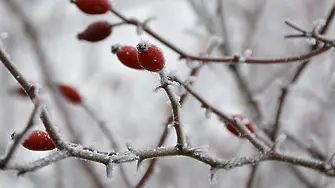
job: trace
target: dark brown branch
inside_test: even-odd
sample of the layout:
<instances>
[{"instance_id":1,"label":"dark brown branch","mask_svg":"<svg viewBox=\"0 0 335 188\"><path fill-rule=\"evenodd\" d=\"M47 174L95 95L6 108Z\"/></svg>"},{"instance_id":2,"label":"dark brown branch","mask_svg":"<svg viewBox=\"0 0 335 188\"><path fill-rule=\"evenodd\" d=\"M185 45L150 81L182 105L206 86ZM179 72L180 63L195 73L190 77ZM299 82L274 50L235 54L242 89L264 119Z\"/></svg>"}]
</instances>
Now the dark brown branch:
<instances>
[{"instance_id":1,"label":"dark brown branch","mask_svg":"<svg viewBox=\"0 0 335 188\"><path fill-rule=\"evenodd\" d=\"M180 55L180 58L189 60L206 62L217 63L237 63L262 64L285 63L308 60L313 57L323 53L329 50L330 48L329 46L325 46L318 49L312 51L308 53L290 57L278 58L246 58L242 56L225 57L221 58L204 57L198 56L190 55L186 53L170 42L162 37L157 33L151 29L146 25L134 19L129 19L116 10L111 7L110 11L126 23L142 28L146 33L162 43L173 51Z\"/></svg>"}]
</instances>

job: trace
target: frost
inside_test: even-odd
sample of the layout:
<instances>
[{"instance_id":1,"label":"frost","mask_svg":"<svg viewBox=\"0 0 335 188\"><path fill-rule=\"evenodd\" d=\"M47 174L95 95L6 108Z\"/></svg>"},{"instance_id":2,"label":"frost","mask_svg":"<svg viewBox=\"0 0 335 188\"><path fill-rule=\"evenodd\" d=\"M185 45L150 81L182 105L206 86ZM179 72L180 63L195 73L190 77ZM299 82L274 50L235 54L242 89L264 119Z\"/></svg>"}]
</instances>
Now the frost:
<instances>
[{"instance_id":1,"label":"frost","mask_svg":"<svg viewBox=\"0 0 335 188\"><path fill-rule=\"evenodd\" d=\"M246 49L244 52L244 56L247 57L251 57L252 55L252 50L250 49Z\"/></svg>"},{"instance_id":2,"label":"frost","mask_svg":"<svg viewBox=\"0 0 335 188\"><path fill-rule=\"evenodd\" d=\"M211 168L210 171L209 177L209 181L210 185L216 185L217 183L217 169L215 168Z\"/></svg>"},{"instance_id":3,"label":"frost","mask_svg":"<svg viewBox=\"0 0 335 188\"><path fill-rule=\"evenodd\" d=\"M315 20L313 23L313 25L320 26L324 26L326 24L326 20L324 19L317 19L319 20Z\"/></svg>"},{"instance_id":4,"label":"frost","mask_svg":"<svg viewBox=\"0 0 335 188\"><path fill-rule=\"evenodd\" d=\"M242 56L240 56L239 59L239 63L243 63L246 62L246 57Z\"/></svg>"},{"instance_id":5,"label":"frost","mask_svg":"<svg viewBox=\"0 0 335 188\"><path fill-rule=\"evenodd\" d=\"M196 77L195 76L192 76L188 77L187 81L188 83L192 83L196 81Z\"/></svg>"},{"instance_id":6,"label":"frost","mask_svg":"<svg viewBox=\"0 0 335 188\"><path fill-rule=\"evenodd\" d=\"M180 86L177 92L177 95L182 96L188 93L187 92L187 91L184 86Z\"/></svg>"},{"instance_id":7,"label":"frost","mask_svg":"<svg viewBox=\"0 0 335 188\"><path fill-rule=\"evenodd\" d=\"M274 144L273 149L275 151L279 151L280 147L285 140L286 140L287 136L283 133L281 133L278 137Z\"/></svg>"},{"instance_id":8,"label":"frost","mask_svg":"<svg viewBox=\"0 0 335 188\"><path fill-rule=\"evenodd\" d=\"M178 72L177 70L171 70L168 74L169 77L179 77Z\"/></svg>"},{"instance_id":9,"label":"frost","mask_svg":"<svg viewBox=\"0 0 335 188\"><path fill-rule=\"evenodd\" d=\"M206 108L205 111L205 116L208 120L211 116L212 110L210 108Z\"/></svg>"},{"instance_id":10,"label":"frost","mask_svg":"<svg viewBox=\"0 0 335 188\"><path fill-rule=\"evenodd\" d=\"M113 175L113 171L116 164L112 162L114 161L112 160L110 160L106 166L106 172L107 178L112 178Z\"/></svg>"},{"instance_id":11,"label":"frost","mask_svg":"<svg viewBox=\"0 0 335 188\"><path fill-rule=\"evenodd\" d=\"M189 61L188 59L187 63L186 63L189 68L192 69L200 68L203 64L202 62L196 61Z\"/></svg>"},{"instance_id":12,"label":"frost","mask_svg":"<svg viewBox=\"0 0 335 188\"><path fill-rule=\"evenodd\" d=\"M307 41L308 44L311 45L316 45L317 42L316 39L312 38L308 38Z\"/></svg>"}]
</instances>

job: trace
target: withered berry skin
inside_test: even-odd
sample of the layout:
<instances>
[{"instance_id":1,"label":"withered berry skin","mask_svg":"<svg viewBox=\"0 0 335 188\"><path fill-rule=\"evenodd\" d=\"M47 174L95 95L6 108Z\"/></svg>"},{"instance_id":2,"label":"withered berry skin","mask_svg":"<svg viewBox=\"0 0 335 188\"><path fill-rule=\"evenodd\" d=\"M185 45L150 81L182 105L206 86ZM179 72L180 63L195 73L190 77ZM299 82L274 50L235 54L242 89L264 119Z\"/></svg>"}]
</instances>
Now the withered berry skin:
<instances>
[{"instance_id":1,"label":"withered berry skin","mask_svg":"<svg viewBox=\"0 0 335 188\"><path fill-rule=\"evenodd\" d=\"M82 32L77 35L77 38L80 40L84 40L90 42L98 42L103 40L107 38L112 32L112 26L109 22L105 21L98 21L91 24Z\"/></svg>"},{"instance_id":2,"label":"withered berry skin","mask_svg":"<svg viewBox=\"0 0 335 188\"><path fill-rule=\"evenodd\" d=\"M55 145L47 133L43 131L40 130L36 130L32 132L28 137L22 144L23 147L29 150L36 151L46 151L55 149L56 147Z\"/></svg>"},{"instance_id":3,"label":"withered berry skin","mask_svg":"<svg viewBox=\"0 0 335 188\"><path fill-rule=\"evenodd\" d=\"M230 124L226 124L227 129L233 134L236 136L240 137L240 133L239 132L235 127L233 124L229 123ZM238 123L242 121L243 121L244 117L240 115L234 115L230 116L234 119L233 121ZM246 128L252 133L255 133L255 130L251 122L249 122L245 124Z\"/></svg>"},{"instance_id":4,"label":"withered berry skin","mask_svg":"<svg viewBox=\"0 0 335 188\"><path fill-rule=\"evenodd\" d=\"M81 11L87 14L95 15L100 14L104 14L110 10L111 6L108 0L75 0L74 2Z\"/></svg>"},{"instance_id":5,"label":"withered berry skin","mask_svg":"<svg viewBox=\"0 0 335 188\"><path fill-rule=\"evenodd\" d=\"M138 70L142 70L144 69L139 63L137 57L137 51L135 47L126 45L122 46L118 44L114 45L113 45L111 49L113 54L116 54L117 57L122 64L130 68Z\"/></svg>"},{"instance_id":6,"label":"withered berry skin","mask_svg":"<svg viewBox=\"0 0 335 188\"><path fill-rule=\"evenodd\" d=\"M137 57L140 64L143 68L149 71L154 72L158 72L162 70L165 66L165 59L161 49L154 45L150 43L143 41L142 41L136 45L137 50Z\"/></svg>"}]
</instances>

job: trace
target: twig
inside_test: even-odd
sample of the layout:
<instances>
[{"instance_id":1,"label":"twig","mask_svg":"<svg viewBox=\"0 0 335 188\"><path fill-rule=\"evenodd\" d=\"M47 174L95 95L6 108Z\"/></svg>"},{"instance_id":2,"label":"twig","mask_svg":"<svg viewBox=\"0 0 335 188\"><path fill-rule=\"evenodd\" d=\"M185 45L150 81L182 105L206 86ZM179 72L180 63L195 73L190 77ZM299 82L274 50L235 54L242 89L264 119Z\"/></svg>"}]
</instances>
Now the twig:
<instances>
[{"instance_id":1,"label":"twig","mask_svg":"<svg viewBox=\"0 0 335 188\"><path fill-rule=\"evenodd\" d=\"M215 108L207 102L194 91L190 87L185 84L179 79L177 77L173 77L175 78L171 78L181 84L189 93L201 103L204 108L208 109L215 114L220 117L222 121L226 123L230 123L234 125L242 134L243 135L260 151L263 152L267 152L265 151L269 150L268 146L259 140L252 134L249 132L247 128L234 121L226 115L221 112L217 109Z\"/></svg>"},{"instance_id":2,"label":"twig","mask_svg":"<svg viewBox=\"0 0 335 188\"><path fill-rule=\"evenodd\" d=\"M118 144L114 138L111 131L106 125L106 123L98 118L96 114L91 107L90 108L87 104L83 103L82 106L85 110L97 123L99 127L99 128L108 141L111 143L112 147L115 151L119 151L120 148ZM120 166L120 170L121 176L123 180L127 187L131 188L132 186L126 174L125 170L121 164Z\"/></svg>"},{"instance_id":3,"label":"twig","mask_svg":"<svg viewBox=\"0 0 335 188\"><path fill-rule=\"evenodd\" d=\"M154 171L154 168L157 162L157 160L156 158L151 160L147 168L147 169L142 177L135 187L135 188L139 188L143 187L148 180L151 176ZM172 123L173 119L172 112L171 114L167 119L167 120L164 125L164 130L159 140L158 147L162 147L165 142L168 136L168 126ZM197 66L199 67L192 68L191 73L190 71L189 77L196 77L200 71L202 67L203 66ZM204 55L210 55L214 49L217 45L212 43L210 44L209 44L205 52L204 51ZM186 92L180 96L180 105L182 106L186 100L188 93ZM193 85L194 83L194 81L192 81L188 84Z\"/></svg>"},{"instance_id":4,"label":"twig","mask_svg":"<svg viewBox=\"0 0 335 188\"><path fill-rule=\"evenodd\" d=\"M15 65L10 61L9 57L5 54L4 50L0 47L0 60L3 64L13 76L29 96L32 101L37 97L34 88L17 69ZM47 110L45 106L43 106L42 113L40 117L45 127L47 132L51 138L54 142L58 149L65 149L66 145L52 125L51 120L47 112Z\"/></svg>"},{"instance_id":5,"label":"twig","mask_svg":"<svg viewBox=\"0 0 335 188\"><path fill-rule=\"evenodd\" d=\"M278 58L248 58L238 55L231 57L215 58L209 57L205 57L190 55L186 53L162 37L157 33L151 29L146 25L134 19L129 19L119 12L113 8L111 8L110 11L126 23L137 27L141 27L146 33L162 43L173 51L180 55L180 58L190 60L197 61L216 63L235 63L242 62L240 63L259 64L285 63L307 60L313 57L323 53L329 50L330 48L329 46L325 46L308 53L290 57Z\"/></svg>"},{"instance_id":6,"label":"twig","mask_svg":"<svg viewBox=\"0 0 335 188\"><path fill-rule=\"evenodd\" d=\"M282 91L280 96L279 99L280 100L278 104L273 131L271 135L270 136L272 140L275 140L280 129L280 120L284 104L285 104L288 92L288 90L285 86L285 88L282 88ZM295 83L302 74L303 71L311 61L308 60L299 65L299 66L290 82L291 85ZM334 5L331 10L326 20L326 22L324 26L320 29L320 34L325 34L328 29L335 14L335 5ZM295 24L289 26L301 32L308 33L308 32L300 27L295 25ZM315 43L317 44L311 46L310 50L311 52L317 49L318 47L318 43ZM329 45L325 45L322 47L318 49L329 47L325 47Z\"/></svg>"},{"instance_id":7,"label":"twig","mask_svg":"<svg viewBox=\"0 0 335 188\"><path fill-rule=\"evenodd\" d=\"M18 175L22 175L28 172L32 172L37 170L41 168L64 159L68 157L65 153L57 151L55 151L51 153L51 154L47 156L32 162L27 164L22 165L12 164L14 165L8 164L8 166L3 170L14 170L18 172Z\"/></svg>"},{"instance_id":8,"label":"twig","mask_svg":"<svg viewBox=\"0 0 335 188\"><path fill-rule=\"evenodd\" d=\"M14 137L14 141L5 157L4 158L0 160L0 169L2 168L6 168L7 165L16 151L16 150L19 145L23 140L25 136L35 123L36 117L38 117L40 114L41 103L40 99L36 98L34 105L35 105L27 125L22 132L15 135Z\"/></svg>"},{"instance_id":9,"label":"twig","mask_svg":"<svg viewBox=\"0 0 335 188\"><path fill-rule=\"evenodd\" d=\"M179 116L180 116L179 107L180 109L180 104L178 100L180 100L178 98L169 87L168 79L164 70L159 72L160 80L161 84L159 87L165 90L166 93L170 101L172 107L173 121L172 120L173 125L174 129L175 127L177 139L177 143L176 147L180 149L182 149L186 146L185 141L185 137L183 132L182 127Z\"/></svg>"}]
</instances>

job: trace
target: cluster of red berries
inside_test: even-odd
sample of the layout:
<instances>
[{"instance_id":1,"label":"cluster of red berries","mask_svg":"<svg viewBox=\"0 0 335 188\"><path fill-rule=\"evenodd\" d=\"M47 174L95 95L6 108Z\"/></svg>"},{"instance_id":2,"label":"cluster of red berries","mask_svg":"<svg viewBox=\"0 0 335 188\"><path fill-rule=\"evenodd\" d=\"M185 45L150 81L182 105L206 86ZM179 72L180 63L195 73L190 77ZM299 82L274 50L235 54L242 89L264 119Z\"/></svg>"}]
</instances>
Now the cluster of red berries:
<instances>
[{"instance_id":1,"label":"cluster of red berries","mask_svg":"<svg viewBox=\"0 0 335 188\"><path fill-rule=\"evenodd\" d=\"M233 122L236 123L243 125L251 132L249 133L255 133L255 129L252 123L246 118L240 115L232 115ZM233 124L233 123L230 123L226 124L226 126L228 130L229 131L236 136L240 137L241 135L239 131L237 130Z\"/></svg>"},{"instance_id":2,"label":"cluster of red berries","mask_svg":"<svg viewBox=\"0 0 335 188\"><path fill-rule=\"evenodd\" d=\"M162 70L165 66L165 59L163 54L160 48L157 47L157 46L145 41L141 41L135 46L137 47L129 46L125 45L123 46L119 44L113 45L111 48L112 53L117 55L117 57L121 63L130 68L141 70L145 69L151 72L158 72Z\"/></svg>"},{"instance_id":3,"label":"cluster of red berries","mask_svg":"<svg viewBox=\"0 0 335 188\"><path fill-rule=\"evenodd\" d=\"M112 32L112 27L113 25L107 21L103 20L100 20L95 22L91 24L83 31L76 36L80 40L84 40L90 42L96 42L101 41L107 38ZM110 10L111 6L108 0L73 0L72 3L73 3L83 12L90 15L98 15L107 13Z\"/></svg>"}]
</instances>

